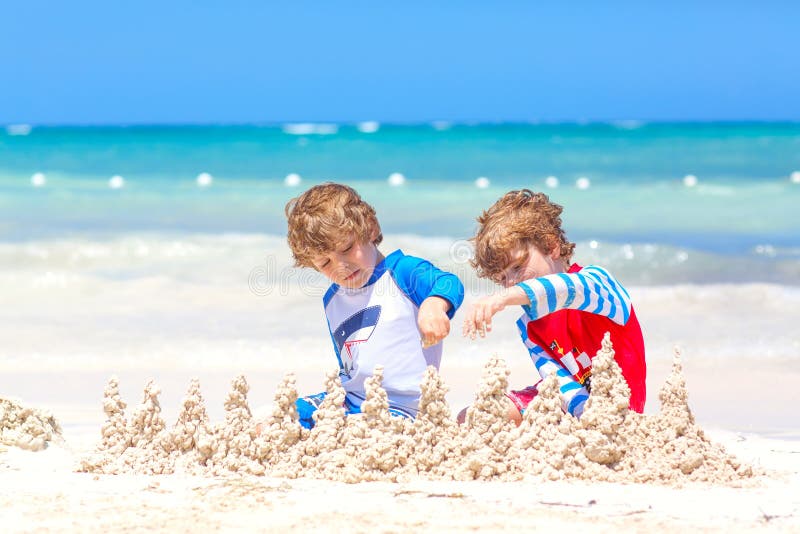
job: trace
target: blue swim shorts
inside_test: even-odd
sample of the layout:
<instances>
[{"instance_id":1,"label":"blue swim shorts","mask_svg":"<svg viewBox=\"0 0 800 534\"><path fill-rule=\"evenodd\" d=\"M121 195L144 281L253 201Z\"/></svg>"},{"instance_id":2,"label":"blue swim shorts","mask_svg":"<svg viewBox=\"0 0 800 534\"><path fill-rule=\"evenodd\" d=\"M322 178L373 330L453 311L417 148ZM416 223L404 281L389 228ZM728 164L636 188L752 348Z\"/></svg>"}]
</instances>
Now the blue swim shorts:
<instances>
[{"instance_id":1,"label":"blue swim shorts","mask_svg":"<svg viewBox=\"0 0 800 534\"><path fill-rule=\"evenodd\" d=\"M296 406L298 411L300 424L305 428L309 429L313 428L315 423L313 415L320 406L327 395L327 392L324 392L300 398L296 401ZM361 413L360 406L356 406L346 397L344 405L346 415L349 415ZM389 407L389 413L393 416L411 418L413 419L413 415L406 410L393 407Z\"/></svg>"}]
</instances>

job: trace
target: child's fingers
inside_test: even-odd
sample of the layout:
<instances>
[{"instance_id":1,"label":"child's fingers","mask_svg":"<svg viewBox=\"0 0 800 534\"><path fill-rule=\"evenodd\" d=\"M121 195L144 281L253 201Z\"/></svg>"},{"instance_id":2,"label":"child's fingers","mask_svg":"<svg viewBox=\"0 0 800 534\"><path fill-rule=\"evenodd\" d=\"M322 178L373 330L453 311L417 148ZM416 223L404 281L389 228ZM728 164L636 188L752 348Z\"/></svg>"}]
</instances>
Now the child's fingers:
<instances>
[{"instance_id":1,"label":"child's fingers","mask_svg":"<svg viewBox=\"0 0 800 534\"><path fill-rule=\"evenodd\" d=\"M491 331L491 314L488 315L489 322L488 326L486 320L487 314L484 306L477 305L472 309L470 313L464 321L462 328L462 333L465 337L468 336L473 340L478 336L485 337L487 331Z\"/></svg>"},{"instance_id":2,"label":"child's fingers","mask_svg":"<svg viewBox=\"0 0 800 534\"><path fill-rule=\"evenodd\" d=\"M465 326L462 331L462 333L464 337L468 337L472 340L476 339L475 338L475 330L473 326L472 325L468 326L465 325Z\"/></svg>"},{"instance_id":3,"label":"child's fingers","mask_svg":"<svg viewBox=\"0 0 800 534\"><path fill-rule=\"evenodd\" d=\"M466 337L471 336L474 329L474 314L475 310L474 309L470 309L462 324L462 336Z\"/></svg>"},{"instance_id":4,"label":"child's fingers","mask_svg":"<svg viewBox=\"0 0 800 534\"><path fill-rule=\"evenodd\" d=\"M470 319L470 325L471 331L477 333L479 329L480 325L482 321L481 320L480 312L477 308L475 312Z\"/></svg>"},{"instance_id":5,"label":"child's fingers","mask_svg":"<svg viewBox=\"0 0 800 534\"><path fill-rule=\"evenodd\" d=\"M441 340L445 338L449 332L448 324L441 322L436 325L435 335L436 333L437 340Z\"/></svg>"},{"instance_id":6,"label":"child's fingers","mask_svg":"<svg viewBox=\"0 0 800 534\"><path fill-rule=\"evenodd\" d=\"M481 337L485 337L486 333L486 310L484 306L481 306L478 310L475 319L475 329L480 336Z\"/></svg>"},{"instance_id":7,"label":"child's fingers","mask_svg":"<svg viewBox=\"0 0 800 534\"><path fill-rule=\"evenodd\" d=\"M474 339L477 337L478 333L478 323L473 321L474 322L470 322L468 331L467 332L469 335L470 339Z\"/></svg>"},{"instance_id":8,"label":"child's fingers","mask_svg":"<svg viewBox=\"0 0 800 534\"><path fill-rule=\"evenodd\" d=\"M476 330L475 323L471 320L465 320L462 330L463 336L468 337L472 340L476 339L475 338L475 334Z\"/></svg>"},{"instance_id":9,"label":"child's fingers","mask_svg":"<svg viewBox=\"0 0 800 534\"><path fill-rule=\"evenodd\" d=\"M434 329L434 334L437 342L442 340L449 334L450 330L450 320L446 318L442 318L435 322Z\"/></svg>"},{"instance_id":10,"label":"child's fingers","mask_svg":"<svg viewBox=\"0 0 800 534\"><path fill-rule=\"evenodd\" d=\"M446 317L438 317L427 320L420 320L419 325L423 347L433 346L441 341L449 334L450 328L450 321Z\"/></svg>"},{"instance_id":11,"label":"child's fingers","mask_svg":"<svg viewBox=\"0 0 800 534\"><path fill-rule=\"evenodd\" d=\"M423 335L421 339L423 348L428 348L437 344L443 340L446 336L446 333L440 331L438 332L434 332Z\"/></svg>"}]
</instances>

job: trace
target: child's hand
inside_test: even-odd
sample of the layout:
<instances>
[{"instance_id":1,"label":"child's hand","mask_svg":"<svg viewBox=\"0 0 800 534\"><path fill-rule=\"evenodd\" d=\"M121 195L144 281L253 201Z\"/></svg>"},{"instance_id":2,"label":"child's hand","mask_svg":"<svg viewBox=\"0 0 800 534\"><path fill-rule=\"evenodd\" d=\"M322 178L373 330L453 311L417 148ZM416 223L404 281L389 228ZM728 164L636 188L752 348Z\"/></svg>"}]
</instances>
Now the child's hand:
<instances>
[{"instance_id":1,"label":"child's hand","mask_svg":"<svg viewBox=\"0 0 800 534\"><path fill-rule=\"evenodd\" d=\"M427 348L436 344L443 340L449 333L450 329L450 321L446 313L450 309L451 305L448 301L440 297L432 296L424 300L420 306L418 316L418 325L421 335L421 339L423 348Z\"/></svg>"},{"instance_id":2,"label":"child's hand","mask_svg":"<svg viewBox=\"0 0 800 534\"><path fill-rule=\"evenodd\" d=\"M464 321L462 331L463 336L468 336L474 340L476 336L485 337L486 333L491 331L491 322L494 315L505 308L505 302L501 295L497 294L484 297L475 302L470 308Z\"/></svg>"},{"instance_id":3,"label":"child's hand","mask_svg":"<svg viewBox=\"0 0 800 534\"><path fill-rule=\"evenodd\" d=\"M518 287L511 287L503 290L495 294L484 297L475 302L468 311L463 324L462 335L467 336L474 340L476 336L485 337L486 333L491 331L492 323L492 317L507 306L517 304L521 305L530 303L524 291Z\"/></svg>"}]
</instances>

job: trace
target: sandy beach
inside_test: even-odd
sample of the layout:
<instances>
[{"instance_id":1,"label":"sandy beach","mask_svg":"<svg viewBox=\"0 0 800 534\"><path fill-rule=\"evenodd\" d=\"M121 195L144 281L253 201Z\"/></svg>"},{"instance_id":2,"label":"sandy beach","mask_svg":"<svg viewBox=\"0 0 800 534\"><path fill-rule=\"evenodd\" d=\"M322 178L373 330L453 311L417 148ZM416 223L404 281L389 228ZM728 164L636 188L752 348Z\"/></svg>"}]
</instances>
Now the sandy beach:
<instances>
[{"instance_id":1,"label":"sandy beach","mask_svg":"<svg viewBox=\"0 0 800 534\"><path fill-rule=\"evenodd\" d=\"M36 453L7 445L0 448L2 522L4 531L198 531L332 531L344 529L359 532L505 530L530 527L591 528L595 531L725 531L795 532L800 524L800 441L794 416L784 410L779 418L751 395L748 383L798 378L797 369L788 375L780 369L762 365L758 375L742 372L742 366L724 369L687 363L684 367L690 394L689 402L708 439L754 469L757 475L733 484L681 481L677 484L606 482L586 480L549 480L529 476L513 481L470 481L410 479L399 482L363 482L354 484L306 478L292 479L236 473L200 476L188 474L161 475L76 473L79 461L97 445L104 419L96 387L108 378L100 373L66 373L57 381L54 374L4 373L3 384L25 384L32 398L45 402L63 427L64 440ZM448 398L454 407L474 395L481 373L480 365L443 365L442 376L450 388ZM189 370L160 370L164 419L171 423L188 382ZM231 384L222 370L202 376L203 392L212 421L225 416L213 399L223 399ZM670 373L670 366L658 360L650 369L648 412L658 411L657 392ZM137 382L119 391L141 390L142 378L149 370L120 372L121 382ZM315 372L299 372L298 383L304 387L314 383ZM790 406L790 392L786 398L769 397L769 406ZM249 398L254 407L261 405L264 392L255 390ZM268 376L280 382L278 369L252 380L257 384ZM521 362L511 366L512 375L526 371ZM129 406L142 400L126 393ZM46 381L49 392L35 389Z\"/></svg>"},{"instance_id":2,"label":"sandy beach","mask_svg":"<svg viewBox=\"0 0 800 534\"><path fill-rule=\"evenodd\" d=\"M711 434L741 456L781 471L751 488L733 488L692 485L679 489L646 485L584 484L557 482L434 482L346 484L313 480L286 480L260 477L118 476L71 473L71 454L56 450L41 453L3 453L2 486L3 531L208 531L325 531L385 532L437 530L450 532L476 530L503 531L515 528L545 527L564 528L584 527L603 532L624 531L742 531L797 532L800 486L797 444L721 432ZM354 503L370 512L353 518Z\"/></svg>"},{"instance_id":3,"label":"sandy beach","mask_svg":"<svg viewBox=\"0 0 800 534\"><path fill-rule=\"evenodd\" d=\"M674 532L690 530L714 532L735 531L796 532L800 519L800 441L780 440L718 430L708 435L743 460L762 466L770 472L751 487L737 488L692 484L677 489L658 485L527 481L511 482L459 482L417 481L405 483L374 482L355 484L305 479L291 480L233 474L223 477L116 475L97 475L73 472L77 450L54 446L40 453L6 448L0 455L2 522L4 532L115 531L287 531L322 531L391 532L435 529L442 531L484 530L498 531L532 526L562 528L588 527L600 532L664 530ZM354 503L368 512L353 521Z\"/></svg>"}]
</instances>

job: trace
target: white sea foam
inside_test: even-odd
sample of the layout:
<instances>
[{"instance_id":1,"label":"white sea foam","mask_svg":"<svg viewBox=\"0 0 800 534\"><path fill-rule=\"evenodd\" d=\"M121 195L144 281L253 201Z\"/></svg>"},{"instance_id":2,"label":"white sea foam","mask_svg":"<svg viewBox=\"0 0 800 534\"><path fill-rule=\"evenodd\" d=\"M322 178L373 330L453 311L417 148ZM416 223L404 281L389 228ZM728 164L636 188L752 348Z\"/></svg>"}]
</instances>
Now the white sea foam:
<instances>
[{"instance_id":1,"label":"white sea foam","mask_svg":"<svg viewBox=\"0 0 800 534\"><path fill-rule=\"evenodd\" d=\"M545 180L545 185L549 188L557 188L559 185L559 179L555 176L548 176Z\"/></svg>"},{"instance_id":2,"label":"white sea foam","mask_svg":"<svg viewBox=\"0 0 800 534\"><path fill-rule=\"evenodd\" d=\"M0 243L0 309L6 310L0 322L0 337L3 347L0 369L58 369L81 365L88 369L136 368L167 360L176 368L213 369L235 365L245 369L278 368L302 353L302 364L311 368L336 364L320 303L329 282L313 270L295 268L284 236L244 235L187 235L142 234L106 239L87 237ZM797 360L800 349L795 327L800 320L800 286L756 283L722 283L722 275L738 269L737 276L758 271L760 260L735 266L718 257L657 245L616 244L598 240L596 248L580 241L575 258L579 263L604 265L626 285L644 329L649 359L669 358L674 344L683 346L688 358L728 358L729 364L751 356ZM444 351L473 362L485 357L488 351L525 358L513 325L518 307L500 313L489 341L473 344L457 336L465 309L479 296L498 289L490 281L477 279L466 257L453 248L456 238L387 234L381 247L385 253L401 247L406 253L430 259L440 267L458 275L465 285L466 303L456 317ZM797 257L784 264L800 277ZM709 282L701 285L680 282L681 277ZM770 262L781 264L780 258L770 257Z\"/></svg>"},{"instance_id":3,"label":"white sea foam","mask_svg":"<svg viewBox=\"0 0 800 534\"><path fill-rule=\"evenodd\" d=\"M338 125L325 123L292 123L283 125L283 131L288 134L295 135L332 135L338 133Z\"/></svg>"},{"instance_id":4,"label":"white sea foam","mask_svg":"<svg viewBox=\"0 0 800 534\"><path fill-rule=\"evenodd\" d=\"M32 126L28 124L15 124L6 126L6 130L9 136L26 136L30 134L32 130Z\"/></svg>"},{"instance_id":5,"label":"white sea foam","mask_svg":"<svg viewBox=\"0 0 800 534\"><path fill-rule=\"evenodd\" d=\"M366 133L374 133L378 131L380 127L380 123L376 121L365 121L357 124L357 128L359 132Z\"/></svg>"},{"instance_id":6,"label":"white sea foam","mask_svg":"<svg viewBox=\"0 0 800 534\"><path fill-rule=\"evenodd\" d=\"M108 186L112 189L122 189L125 185L125 179L119 175L115 175L110 178L108 182Z\"/></svg>"},{"instance_id":7,"label":"white sea foam","mask_svg":"<svg viewBox=\"0 0 800 534\"><path fill-rule=\"evenodd\" d=\"M394 187L398 187L404 185L406 181L405 176L401 173L395 172L390 174L387 180L390 186Z\"/></svg>"},{"instance_id":8,"label":"white sea foam","mask_svg":"<svg viewBox=\"0 0 800 534\"><path fill-rule=\"evenodd\" d=\"M718 184L698 183L695 187L697 191L700 195L722 197L731 197L742 193L737 191L736 187L722 184Z\"/></svg>"},{"instance_id":9,"label":"white sea foam","mask_svg":"<svg viewBox=\"0 0 800 534\"><path fill-rule=\"evenodd\" d=\"M315 125L310 123L301 123L297 124L287 124L283 126L283 131L288 134L295 135L307 135L315 133Z\"/></svg>"},{"instance_id":10,"label":"white sea foam","mask_svg":"<svg viewBox=\"0 0 800 534\"><path fill-rule=\"evenodd\" d=\"M618 121L613 121L611 124L615 127L621 130L634 130L639 129L646 125L646 122L638 120L622 120Z\"/></svg>"},{"instance_id":11,"label":"white sea foam","mask_svg":"<svg viewBox=\"0 0 800 534\"><path fill-rule=\"evenodd\" d=\"M580 177L576 180L575 185L579 190L584 190L588 189L591 185L591 181L586 177Z\"/></svg>"},{"instance_id":12,"label":"white sea foam","mask_svg":"<svg viewBox=\"0 0 800 534\"><path fill-rule=\"evenodd\" d=\"M790 174L790 181L795 184L800 184L800 171L795 171Z\"/></svg>"},{"instance_id":13,"label":"white sea foam","mask_svg":"<svg viewBox=\"0 0 800 534\"><path fill-rule=\"evenodd\" d=\"M284 179L284 184L289 187L295 187L299 185L303 181L300 175L296 173L291 173L286 175Z\"/></svg>"},{"instance_id":14,"label":"white sea foam","mask_svg":"<svg viewBox=\"0 0 800 534\"><path fill-rule=\"evenodd\" d=\"M212 175L206 172L201 172L196 178L196 182L199 187L208 187L213 184L213 179Z\"/></svg>"},{"instance_id":15,"label":"white sea foam","mask_svg":"<svg viewBox=\"0 0 800 534\"><path fill-rule=\"evenodd\" d=\"M687 187L694 187L698 184L698 180L696 176L691 174L688 174L684 176L683 180L683 184Z\"/></svg>"},{"instance_id":16,"label":"white sea foam","mask_svg":"<svg viewBox=\"0 0 800 534\"><path fill-rule=\"evenodd\" d=\"M474 182L476 187L480 189L487 189L491 184L489 178L485 177L481 176L483 177L478 177Z\"/></svg>"},{"instance_id":17,"label":"white sea foam","mask_svg":"<svg viewBox=\"0 0 800 534\"><path fill-rule=\"evenodd\" d=\"M46 184L46 178L45 174L40 172L35 172L31 177L31 182L32 186L37 187L44 187Z\"/></svg>"},{"instance_id":18,"label":"white sea foam","mask_svg":"<svg viewBox=\"0 0 800 534\"><path fill-rule=\"evenodd\" d=\"M0 242L0 272L17 272L21 276L38 276L48 271L120 281L142 277L156 277L192 282L228 283L235 279L247 281L248 273L255 267L267 267L272 280L290 273L285 283L300 283L284 236L253 234L203 234L134 233L111 237L78 236L40 240ZM766 242L753 246L748 253L728 256L654 243L616 243L601 239L589 239L578 243L573 259L582 265L595 264L606 266L630 285L669 285L689 283L748 283L762 281L800 286L800 248ZM471 283L474 273L462 254L453 252L454 246L465 242L463 237L435 237L412 234L386 234L382 248L386 252L399 248L457 270L458 275ZM237 269L230 268L232 263L240 265Z\"/></svg>"},{"instance_id":19,"label":"white sea foam","mask_svg":"<svg viewBox=\"0 0 800 534\"><path fill-rule=\"evenodd\" d=\"M790 246L780 246L769 243L763 243L755 246L752 250L753 253L760 256L767 256L771 258L788 259L800 259L800 247Z\"/></svg>"}]
</instances>

